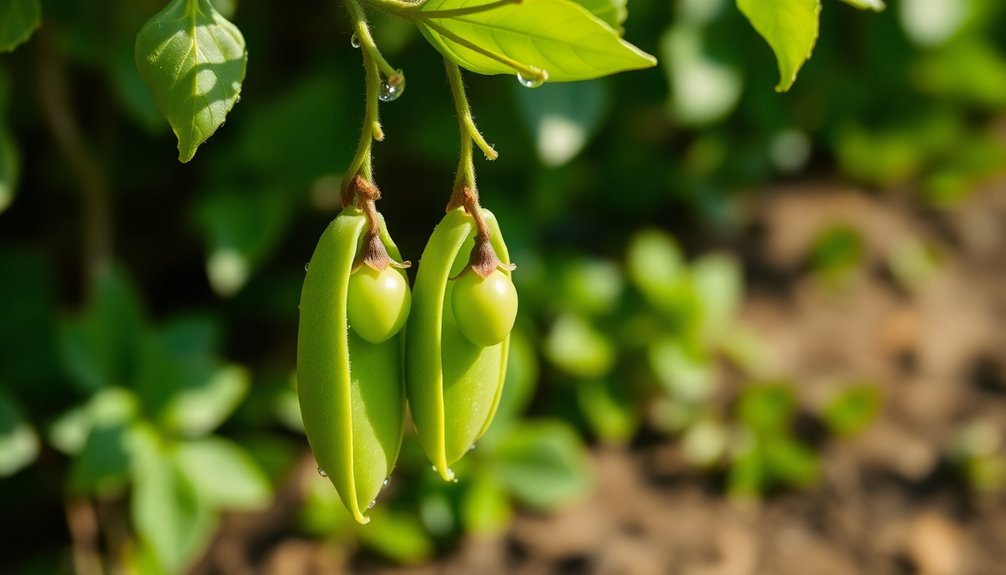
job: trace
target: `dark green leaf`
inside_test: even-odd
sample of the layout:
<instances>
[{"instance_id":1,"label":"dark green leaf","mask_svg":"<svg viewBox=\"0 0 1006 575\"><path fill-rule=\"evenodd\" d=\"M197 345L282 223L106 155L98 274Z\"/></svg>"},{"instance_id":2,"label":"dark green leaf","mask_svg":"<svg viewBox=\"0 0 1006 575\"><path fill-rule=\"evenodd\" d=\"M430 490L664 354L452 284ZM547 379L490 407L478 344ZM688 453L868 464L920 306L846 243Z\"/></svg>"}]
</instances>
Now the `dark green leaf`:
<instances>
[{"instance_id":1,"label":"dark green leaf","mask_svg":"<svg viewBox=\"0 0 1006 575\"><path fill-rule=\"evenodd\" d=\"M9 52L29 39L32 34L41 24L41 7L40 0L0 0L0 53Z\"/></svg>"},{"instance_id":2,"label":"dark green leaf","mask_svg":"<svg viewBox=\"0 0 1006 575\"><path fill-rule=\"evenodd\" d=\"M417 24L424 35L436 49L460 66L481 74L516 74L514 66L500 62L498 58L509 59L519 64L545 70L550 81L570 81L591 79L627 70L646 68L655 65L656 59L621 39L614 29L571 0L525 0L518 4L510 4L488 11L444 18L420 18ZM429 0L422 5L422 13L472 7L490 0ZM472 49L471 44L498 56L494 58ZM463 43L451 38L443 31L461 38Z\"/></svg>"},{"instance_id":3,"label":"dark green leaf","mask_svg":"<svg viewBox=\"0 0 1006 575\"><path fill-rule=\"evenodd\" d=\"M563 421L534 421L515 426L509 434L502 440L493 463L498 478L516 497L529 506L543 510L553 509L583 496L593 484L590 464L584 447L577 433Z\"/></svg>"},{"instance_id":4,"label":"dark green leaf","mask_svg":"<svg viewBox=\"0 0 1006 575\"><path fill-rule=\"evenodd\" d=\"M145 328L144 315L135 292L125 275L116 269L111 268L101 273L96 283L93 296L82 314L76 318L64 322L60 331L60 344L64 365L69 373L84 390L93 391L105 386L122 385L135 385L140 346Z\"/></svg>"},{"instance_id":5,"label":"dark green leaf","mask_svg":"<svg viewBox=\"0 0 1006 575\"><path fill-rule=\"evenodd\" d=\"M238 100L247 62L247 54L243 37L238 29L217 12L210 0L172 0L163 10L150 19L137 35L135 54L137 67L152 93L161 113L168 121L178 139L179 161L186 162L191 160L199 146L223 124L227 115Z\"/></svg>"},{"instance_id":6,"label":"dark green leaf","mask_svg":"<svg viewBox=\"0 0 1006 575\"><path fill-rule=\"evenodd\" d=\"M768 43L775 53L781 78L775 89L780 92L787 91L792 85L801 67L810 57L817 39L819 26L820 0L737 0L737 4L756 30Z\"/></svg>"},{"instance_id":7,"label":"dark green leaf","mask_svg":"<svg viewBox=\"0 0 1006 575\"><path fill-rule=\"evenodd\" d=\"M88 435L83 449L74 459L70 479L71 485L75 492L82 494L95 494L99 496L113 496L124 488L130 476L133 463L129 442L129 428L123 424L94 426Z\"/></svg>"}]
</instances>

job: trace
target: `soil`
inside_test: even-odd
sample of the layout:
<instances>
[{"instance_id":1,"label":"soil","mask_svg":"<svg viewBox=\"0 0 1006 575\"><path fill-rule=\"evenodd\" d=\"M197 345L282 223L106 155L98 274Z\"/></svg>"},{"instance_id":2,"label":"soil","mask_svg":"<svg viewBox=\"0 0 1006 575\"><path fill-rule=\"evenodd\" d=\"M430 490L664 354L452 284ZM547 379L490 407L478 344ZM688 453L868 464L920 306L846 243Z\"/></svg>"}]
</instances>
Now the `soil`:
<instances>
[{"instance_id":1,"label":"soil","mask_svg":"<svg viewBox=\"0 0 1006 575\"><path fill-rule=\"evenodd\" d=\"M494 539L469 538L428 566L402 568L322 542L280 534L300 496L295 477L269 513L231 518L196 572L267 573L503 574L543 575L556 573L721 575L1006 574L1006 496L1002 491L983 493L971 488L950 455L964 427L985 430L994 451L1006 425L1006 180L985 186L963 205L946 212L926 211L895 193L882 195L815 184L796 185L759 196L749 211L753 214L742 252L750 281L741 317L772 352L773 370L796 381L802 405L820 405L836 388L854 380L868 380L882 387L885 402L879 418L858 437L828 442L822 455L823 476L816 488L773 494L758 502L730 500L708 474L699 474L684 464L676 442L665 440L619 449L596 447L592 453L598 487L587 499L549 516L520 511L506 534ZM838 224L856 228L863 238L864 261L837 285L809 272L805 254L822 229ZM919 272L917 281L892 271L892 259L921 244L934 253L940 265ZM315 473L309 462L298 473Z\"/></svg>"}]
</instances>

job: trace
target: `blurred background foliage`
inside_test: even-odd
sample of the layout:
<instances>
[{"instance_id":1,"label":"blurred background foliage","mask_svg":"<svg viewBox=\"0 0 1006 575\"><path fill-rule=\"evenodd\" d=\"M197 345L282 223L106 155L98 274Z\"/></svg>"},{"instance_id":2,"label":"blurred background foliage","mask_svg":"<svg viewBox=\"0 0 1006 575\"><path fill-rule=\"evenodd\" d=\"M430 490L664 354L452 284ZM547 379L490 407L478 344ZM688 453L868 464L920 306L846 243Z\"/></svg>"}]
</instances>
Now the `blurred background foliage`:
<instances>
[{"instance_id":1,"label":"blurred background foliage","mask_svg":"<svg viewBox=\"0 0 1006 575\"><path fill-rule=\"evenodd\" d=\"M815 412L798 404L793 388L757 335L735 320L746 277L737 252L709 250L742 233L745 204L755 190L779 181L836 178L878 190L907 190L915 203L947 210L1006 165L1006 148L993 123L1006 105L1006 5L1000 0L895 0L881 13L861 13L837 1L825 1L818 47L790 93L776 94L776 65L768 48L728 0L630 1L625 36L660 59L660 67L595 81L523 89L513 78L466 76L478 123L501 157L478 165L483 202L496 213L511 248L522 302L502 406L490 433L456 469L461 482L447 485L433 475L413 437L408 437L391 485L366 528L352 524L327 481L310 482L289 532L368 548L394 562L419 563L451 547L463 533L500 534L517 509L548 511L581 497L593 487L587 448L675 437L693 468L721 478L723 492L743 498L815 483L822 443L857 433L872 420L884 399L871 382L851 382ZM297 306L304 265L325 225L337 212L340 177L357 141L364 89L359 59L339 3L214 2L244 31L250 55L241 103L190 164L177 164L173 139L133 65L134 34L162 3L149 0L43 0L44 26L12 54L0 54L0 265L0 507L9 530L0 546L4 569L42 573L87 569L98 561L147 573L180 571L197 560L211 540L222 510L264 510L308 451L299 427L294 370ZM406 95L381 107L387 140L376 145L375 175L385 197L379 205L406 259L416 260L448 197L459 143L440 58L409 25L375 15L375 34L386 55L409 76ZM806 260L824 282L838 286L862 258L863 245L854 229L824 229ZM963 431L957 457L980 486L996 488L1006 473L979 428ZM891 258L892 273L908 286L936 263L936 256L915 245ZM794 429L798 413L825 431L809 439ZM101 558L70 546L101 533ZM748 382L737 397L724 397L724 381Z\"/></svg>"}]
</instances>

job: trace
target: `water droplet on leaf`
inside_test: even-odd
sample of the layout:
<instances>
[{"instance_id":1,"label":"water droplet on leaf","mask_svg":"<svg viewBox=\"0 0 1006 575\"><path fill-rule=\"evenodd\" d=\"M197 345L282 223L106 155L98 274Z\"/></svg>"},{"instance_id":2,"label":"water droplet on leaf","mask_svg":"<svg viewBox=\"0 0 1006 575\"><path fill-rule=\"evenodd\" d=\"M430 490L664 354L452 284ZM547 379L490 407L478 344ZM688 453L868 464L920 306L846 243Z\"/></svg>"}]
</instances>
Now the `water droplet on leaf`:
<instances>
[{"instance_id":1,"label":"water droplet on leaf","mask_svg":"<svg viewBox=\"0 0 1006 575\"><path fill-rule=\"evenodd\" d=\"M371 501L367 507L368 510L374 508L376 505L376 499L375 499Z\"/></svg>"},{"instance_id":2,"label":"water droplet on leaf","mask_svg":"<svg viewBox=\"0 0 1006 575\"><path fill-rule=\"evenodd\" d=\"M351 44L353 48L360 48L361 44L361 42L357 34L354 32L351 38Z\"/></svg>"},{"instance_id":3,"label":"water droplet on leaf","mask_svg":"<svg viewBox=\"0 0 1006 575\"><path fill-rule=\"evenodd\" d=\"M327 472L320 467L318 467L317 470L320 476L325 477L329 476L328 475Z\"/></svg>"},{"instance_id":4,"label":"water droplet on leaf","mask_svg":"<svg viewBox=\"0 0 1006 575\"><path fill-rule=\"evenodd\" d=\"M390 102L396 100L401 96L405 89L406 83L404 73L399 69L396 74L382 81L378 96L381 101L386 102Z\"/></svg>"},{"instance_id":5,"label":"water droplet on leaf","mask_svg":"<svg viewBox=\"0 0 1006 575\"><path fill-rule=\"evenodd\" d=\"M519 83L526 88L537 88L544 84L548 76L547 72L541 70L539 75L536 76L532 75L525 75L522 73L518 72L517 77Z\"/></svg>"},{"instance_id":6,"label":"water droplet on leaf","mask_svg":"<svg viewBox=\"0 0 1006 575\"><path fill-rule=\"evenodd\" d=\"M309 262L305 264L304 269L306 271L310 270L309 269Z\"/></svg>"}]
</instances>

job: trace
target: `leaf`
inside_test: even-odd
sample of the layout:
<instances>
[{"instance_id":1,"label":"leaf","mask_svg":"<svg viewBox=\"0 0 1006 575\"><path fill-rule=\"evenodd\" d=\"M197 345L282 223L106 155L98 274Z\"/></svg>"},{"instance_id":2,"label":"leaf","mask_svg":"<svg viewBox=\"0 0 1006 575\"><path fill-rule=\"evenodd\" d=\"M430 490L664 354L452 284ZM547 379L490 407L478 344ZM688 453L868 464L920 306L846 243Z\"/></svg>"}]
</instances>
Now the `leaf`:
<instances>
[{"instance_id":1,"label":"leaf","mask_svg":"<svg viewBox=\"0 0 1006 575\"><path fill-rule=\"evenodd\" d=\"M247 54L243 37L238 29L217 12L210 0L174 0L147 22L137 35L135 53L137 67L151 91L161 113L168 121L178 139L179 160L184 163L192 159L198 147L224 123L226 116L238 101L247 63Z\"/></svg>"},{"instance_id":2,"label":"leaf","mask_svg":"<svg viewBox=\"0 0 1006 575\"><path fill-rule=\"evenodd\" d=\"M383 511L374 511L371 516L372 522L365 527L358 529L358 535L364 545L401 564L415 565L425 562L432 556L435 549L434 544L423 525L415 515Z\"/></svg>"},{"instance_id":3,"label":"leaf","mask_svg":"<svg viewBox=\"0 0 1006 575\"><path fill-rule=\"evenodd\" d=\"M565 314L557 319L546 339L544 345L544 353L552 363L564 371L576 377L588 378L601 377L610 372L615 363L617 350L607 335L601 332L581 316L573 314Z\"/></svg>"},{"instance_id":4,"label":"leaf","mask_svg":"<svg viewBox=\"0 0 1006 575\"><path fill-rule=\"evenodd\" d=\"M841 0L844 2L856 8L878 12L885 10L886 6L883 0Z\"/></svg>"},{"instance_id":5,"label":"leaf","mask_svg":"<svg viewBox=\"0 0 1006 575\"><path fill-rule=\"evenodd\" d=\"M34 429L24 417L19 406L0 388L0 478L12 475L33 462L37 457L39 445L37 434Z\"/></svg>"},{"instance_id":6,"label":"leaf","mask_svg":"<svg viewBox=\"0 0 1006 575\"><path fill-rule=\"evenodd\" d=\"M100 496L107 496L115 494L124 488L129 477L133 461L128 442L128 428L122 424L98 426L91 429L82 451L74 458L70 479L70 483L74 491L81 494L96 494Z\"/></svg>"},{"instance_id":7,"label":"leaf","mask_svg":"<svg viewBox=\"0 0 1006 575\"><path fill-rule=\"evenodd\" d=\"M715 389L717 372L709 357L682 344L678 337L663 337L652 342L648 347L647 357L650 365L659 382L675 399L692 403L707 399Z\"/></svg>"},{"instance_id":8,"label":"leaf","mask_svg":"<svg viewBox=\"0 0 1006 575\"><path fill-rule=\"evenodd\" d=\"M530 506L542 510L550 510L570 502L584 495L593 484L590 464L585 449L576 432L563 421L525 422L518 426L501 442L494 461L496 477L519 499Z\"/></svg>"},{"instance_id":9,"label":"leaf","mask_svg":"<svg viewBox=\"0 0 1006 575\"><path fill-rule=\"evenodd\" d=\"M179 469L198 494L201 499L211 506L229 509L250 510L261 509L270 502L272 493L271 487L265 475L245 451L236 444L221 438L212 437L201 440L182 442L174 454Z\"/></svg>"},{"instance_id":10,"label":"leaf","mask_svg":"<svg viewBox=\"0 0 1006 575\"><path fill-rule=\"evenodd\" d=\"M789 90L804 62L809 59L817 39L821 6L819 0L737 0L738 6L756 30L768 43L775 53L780 73L780 81L776 87L776 91L783 92Z\"/></svg>"},{"instance_id":11,"label":"leaf","mask_svg":"<svg viewBox=\"0 0 1006 575\"><path fill-rule=\"evenodd\" d=\"M707 125L721 120L735 109L740 100L743 88L743 76L738 67L713 56L710 49L710 42L703 27L688 23L682 23L669 28L662 38L660 45L661 60L671 84L670 110L676 120L690 126Z\"/></svg>"},{"instance_id":12,"label":"leaf","mask_svg":"<svg viewBox=\"0 0 1006 575\"><path fill-rule=\"evenodd\" d=\"M216 518L209 507L201 500L192 484L182 475L172 459L156 441L147 439L152 450L136 468L130 508L133 523L142 542L151 548L165 571L180 572L206 545L213 530Z\"/></svg>"},{"instance_id":13,"label":"leaf","mask_svg":"<svg viewBox=\"0 0 1006 575\"><path fill-rule=\"evenodd\" d=\"M469 47L474 45L498 57L546 71L550 81L571 81L591 79L627 70L647 68L656 64L655 58L621 39L616 31L585 8L570 0L526 0L487 11L443 18L424 14L433 11L462 9L486 3L490 0L427 0L417 14L417 25L429 42L446 57L463 67L480 74L515 74L516 69Z\"/></svg>"},{"instance_id":14,"label":"leaf","mask_svg":"<svg viewBox=\"0 0 1006 575\"><path fill-rule=\"evenodd\" d=\"M712 339L724 332L732 321L740 304L743 293L743 277L737 261L727 254L710 254L700 258L692 264L691 277L695 292L701 304L701 328L704 335Z\"/></svg>"},{"instance_id":15,"label":"leaf","mask_svg":"<svg viewBox=\"0 0 1006 575\"><path fill-rule=\"evenodd\" d=\"M595 433L603 442L618 445L624 445L633 437L640 423L636 407L623 386L617 386L608 381L579 382L576 387L578 405Z\"/></svg>"},{"instance_id":16,"label":"leaf","mask_svg":"<svg viewBox=\"0 0 1006 575\"><path fill-rule=\"evenodd\" d=\"M41 24L41 7L40 0L0 0L0 53L13 51L19 45L27 41L33 33Z\"/></svg>"},{"instance_id":17,"label":"leaf","mask_svg":"<svg viewBox=\"0 0 1006 575\"><path fill-rule=\"evenodd\" d=\"M822 413L822 418L832 431L841 436L851 436L861 431L874 420L881 406L882 398L877 386L869 384L858 384L843 389L830 399Z\"/></svg>"},{"instance_id":18,"label":"leaf","mask_svg":"<svg viewBox=\"0 0 1006 575\"><path fill-rule=\"evenodd\" d=\"M739 420L751 428L754 432L762 434L780 434L786 430L796 412L796 401L792 387L788 384L778 383L769 383L765 384L753 384L744 389L738 401L736 409Z\"/></svg>"},{"instance_id":19,"label":"leaf","mask_svg":"<svg viewBox=\"0 0 1006 575\"><path fill-rule=\"evenodd\" d=\"M627 0L574 0L597 17L619 32L620 36L623 32L622 25L625 21L628 15L627 6Z\"/></svg>"},{"instance_id":20,"label":"leaf","mask_svg":"<svg viewBox=\"0 0 1006 575\"><path fill-rule=\"evenodd\" d=\"M505 491L495 477L487 473L479 473L473 477L472 482L464 493L461 502L461 517L465 532L480 535L497 535L502 533L507 529L513 515L513 511Z\"/></svg>"},{"instance_id":21,"label":"leaf","mask_svg":"<svg viewBox=\"0 0 1006 575\"><path fill-rule=\"evenodd\" d=\"M93 391L106 386L135 384L140 352L140 343L146 328L144 315L135 290L121 271L112 268L100 273L93 295L82 315L63 322L59 336L63 363L68 372L84 390Z\"/></svg>"},{"instance_id":22,"label":"leaf","mask_svg":"<svg viewBox=\"0 0 1006 575\"><path fill-rule=\"evenodd\" d=\"M608 106L609 93L606 84L602 81L550 84L535 90L519 90L518 102L525 119L536 141L539 157L546 166L553 167L561 166L576 157L595 134L600 126Z\"/></svg>"},{"instance_id":23,"label":"leaf","mask_svg":"<svg viewBox=\"0 0 1006 575\"><path fill-rule=\"evenodd\" d=\"M94 394L86 404L72 409L59 416L49 429L48 440L53 447L68 455L77 455L85 446L93 428L123 425L137 415L140 409L138 399L132 391L117 387L109 387L101 390Z\"/></svg>"}]
</instances>

